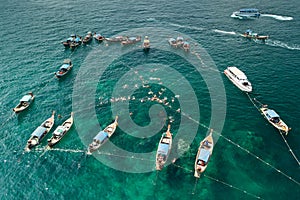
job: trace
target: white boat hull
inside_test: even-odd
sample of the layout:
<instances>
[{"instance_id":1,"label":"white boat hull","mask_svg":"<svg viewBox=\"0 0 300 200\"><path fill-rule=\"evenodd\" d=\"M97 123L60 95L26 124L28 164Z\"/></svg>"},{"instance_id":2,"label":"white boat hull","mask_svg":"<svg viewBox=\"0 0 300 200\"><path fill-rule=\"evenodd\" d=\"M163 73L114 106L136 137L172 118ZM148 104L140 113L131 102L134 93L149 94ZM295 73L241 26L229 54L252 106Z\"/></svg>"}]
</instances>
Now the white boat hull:
<instances>
[{"instance_id":1,"label":"white boat hull","mask_svg":"<svg viewBox=\"0 0 300 200\"><path fill-rule=\"evenodd\" d=\"M245 92L252 92L252 88L251 84L250 86L244 86L242 82L244 81L239 81L231 75L231 73L226 69L225 71L224 69L224 73L229 79L229 80L241 90Z\"/></svg>"}]
</instances>

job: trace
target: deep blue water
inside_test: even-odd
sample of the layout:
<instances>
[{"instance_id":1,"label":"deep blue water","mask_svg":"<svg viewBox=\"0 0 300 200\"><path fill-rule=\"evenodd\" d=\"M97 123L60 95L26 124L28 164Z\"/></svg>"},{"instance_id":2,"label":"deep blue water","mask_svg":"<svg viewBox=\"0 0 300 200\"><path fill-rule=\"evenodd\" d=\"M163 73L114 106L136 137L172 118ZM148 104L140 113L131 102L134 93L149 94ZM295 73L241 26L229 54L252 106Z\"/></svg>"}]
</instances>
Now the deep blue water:
<instances>
[{"instance_id":1,"label":"deep blue water","mask_svg":"<svg viewBox=\"0 0 300 200\"><path fill-rule=\"evenodd\" d=\"M227 66L235 65L245 72L254 87L253 97L275 109L292 129L286 139L296 156L300 157L299 140L299 94L300 29L299 1L250 2L218 0L213 2L205 0L200 2L190 1L172 1L168 2L154 1L125 1L0 1L0 39L1 87L0 106L1 137L0 142L1 199L86 199L90 198L107 199L250 199L258 197L266 199L297 199L300 194L299 166L293 158L280 135L259 113L245 94L233 85L222 73ZM205 137L212 113L212 96L205 78L213 75L219 77L226 95L225 107L219 110L227 110L223 129L219 131L226 138L248 150L250 154L221 137L215 146L213 155L206 171L194 188L193 166L199 142ZM164 107L166 114L174 119L171 130L175 138L172 154L183 153L174 165L168 165L161 172L131 173L114 169L106 165L115 164L136 171L155 167L155 152L161 134L165 131L167 122L156 121L164 116L163 112L150 112L156 103L148 101L142 104L141 99L150 97L149 88L142 87L142 81L150 82L151 90L157 94L163 88L167 88L162 97L167 97L169 103L173 96L172 108ZM38 125L51 115L53 109L63 118L56 117L55 128L69 117L70 112L75 111L75 125L52 152L41 149L47 144L46 138L37 149L28 153L23 152L27 140ZM139 44L124 48L120 44L98 43L94 41L89 45L81 46L73 51L64 48L61 42L73 32L83 36L89 31L96 31L108 37L125 32L133 34L137 29L142 36L149 35L152 47L148 54L143 52ZM120 115L120 126L111 140L113 144L129 152L144 153L133 158L124 157L107 147L99 151L109 155L86 156L84 150L99 130L99 124L103 128L113 120L115 114ZM190 61L195 59L194 51L199 47L195 43L200 44L214 62L217 69L197 71ZM232 12L243 7L258 7L265 16L255 20L237 20L230 17ZM168 37L176 37L181 34L187 36L192 44L191 53L184 53L169 47L167 41ZM36 94L35 102L25 112L15 115L11 110L29 90ZM61 80L54 79L54 73L66 58L71 58L75 66L70 73ZM271 35L265 43L252 41L238 36L249 28L261 34ZM121 101L111 104L109 99L123 97L129 87L134 90L126 110ZM192 98L184 86L185 80L190 84L199 105L200 115L192 105ZM181 127L189 133L196 127L197 136L190 143L187 136L181 136L185 140L180 140L179 131ZM193 119L198 118L197 123L175 110L185 105ZM143 132L142 126L155 125L151 133ZM125 116L129 119L129 111L135 126L126 123ZM104 68L106 68L101 77L92 78ZM97 115L96 120L89 118L92 111ZM206 54L201 52L199 56L207 62ZM119 82L121 89L115 92ZM164 65L171 68L164 71ZM215 125L222 127L221 121ZM175 35L163 35L167 32ZM125 76L125 82L120 81ZM284 173L287 177L273 168Z\"/></svg>"}]
</instances>

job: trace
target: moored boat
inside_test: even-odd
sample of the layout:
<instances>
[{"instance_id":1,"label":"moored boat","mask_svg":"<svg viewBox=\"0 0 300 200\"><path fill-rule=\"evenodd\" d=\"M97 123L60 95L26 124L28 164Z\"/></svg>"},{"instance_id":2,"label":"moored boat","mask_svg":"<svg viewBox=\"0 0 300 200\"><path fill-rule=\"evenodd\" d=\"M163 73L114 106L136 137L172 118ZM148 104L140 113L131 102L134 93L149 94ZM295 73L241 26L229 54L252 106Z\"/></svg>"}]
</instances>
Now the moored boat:
<instances>
[{"instance_id":1,"label":"moored boat","mask_svg":"<svg viewBox=\"0 0 300 200\"><path fill-rule=\"evenodd\" d=\"M132 44L139 42L140 40L141 42L141 36L138 36L134 37L126 37L126 39L120 43L123 45Z\"/></svg>"},{"instance_id":2,"label":"moored boat","mask_svg":"<svg viewBox=\"0 0 300 200\"><path fill-rule=\"evenodd\" d=\"M176 38L176 42L177 46L182 46L184 42L184 41L183 37L179 36Z\"/></svg>"},{"instance_id":3,"label":"moored boat","mask_svg":"<svg viewBox=\"0 0 300 200\"><path fill-rule=\"evenodd\" d=\"M65 75L72 69L73 65L71 60L69 59L65 59L62 66L60 68L56 73L55 71L55 76L58 78L60 78Z\"/></svg>"},{"instance_id":4,"label":"moored boat","mask_svg":"<svg viewBox=\"0 0 300 200\"><path fill-rule=\"evenodd\" d=\"M150 48L150 41L148 36L145 36L143 43L143 46L144 50L149 50Z\"/></svg>"},{"instance_id":5,"label":"moored boat","mask_svg":"<svg viewBox=\"0 0 300 200\"><path fill-rule=\"evenodd\" d=\"M268 39L270 37L268 36L258 35L257 33L253 33L252 30L249 29L245 31L246 32L242 34L243 37L251 39L264 40Z\"/></svg>"},{"instance_id":6,"label":"moored boat","mask_svg":"<svg viewBox=\"0 0 300 200\"><path fill-rule=\"evenodd\" d=\"M177 44L176 39L172 38L171 37L168 41L170 45L170 46L175 47L177 47Z\"/></svg>"},{"instance_id":7,"label":"moored boat","mask_svg":"<svg viewBox=\"0 0 300 200\"><path fill-rule=\"evenodd\" d=\"M185 41L184 40L182 47L185 51L189 51L190 47L190 46L189 42Z\"/></svg>"},{"instance_id":8,"label":"moored boat","mask_svg":"<svg viewBox=\"0 0 300 200\"><path fill-rule=\"evenodd\" d=\"M52 128L54 124L54 120L55 112L54 110L52 113L52 116L46 120L38 127L35 130L31 135L31 136L27 142L25 149L25 151L30 151L33 147L37 146L44 137L49 133Z\"/></svg>"},{"instance_id":9,"label":"moored boat","mask_svg":"<svg viewBox=\"0 0 300 200\"><path fill-rule=\"evenodd\" d=\"M233 12L231 16L232 18L243 19L251 19L258 18L260 17L260 13L258 9L254 8L244 8L246 9L241 9L238 11Z\"/></svg>"},{"instance_id":10,"label":"moored boat","mask_svg":"<svg viewBox=\"0 0 300 200\"><path fill-rule=\"evenodd\" d=\"M59 142L66 134L69 131L73 124L73 112L71 112L71 116L61 125L57 127L53 133L52 137L49 139L48 140L48 147L51 148Z\"/></svg>"},{"instance_id":11,"label":"moored boat","mask_svg":"<svg viewBox=\"0 0 300 200\"><path fill-rule=\"evenodd\" d=\"M201 174L206 170L207 166L213 151L214 145L212 134L213 133L213 129L211 129L209 135L204 138L200 143L196 157L194 167L194 175L196 178L200 178Z\"/></svg>"},{"instance_id":12,"label":"moored boat","mask_svg":"<svg viewBox=\"0 0 300 200\"><path fill-rule=\"evenodd\" d=\"M276 128L280 131L284 132L287 135L290 129L283 121L280 117L274 110L270 109L265 106L264 106L260 108L260 110L263 115L268 121L270 123Z\"/></svg>"},{"instance_id":13,"label":"moored boat","mask_svg":"<svg viewBox=\"0 0 300 200\"><path fill-rule=\"evenodd\" d=\"M17 113L18 113L24 110L29 107L29 106L33 101L35 97L32 92L29 92L29 93L21 98L19 104L14 108L13 109L14 112Z\"/></svg>"},{"instance_id":14,"label":"moored boat","mask_svg":"<svg viewBox=\"0 0 300 200\"><path fill-rule=\"evenodd\" d=\"M93 38L97 40L99 42L103 42L101 41L105 40L105 37L100 34L95 32L93 36Z\"/></svg>"},{"instance_id":15,"label":"moored boat","mask_svg":"<svg viewBox=\"0 0 300 200\"><path fill-rule=\"evenodd\" d=\"M90 154L100 148L114 133L118 125L117 119L118 121L118 116L116 116L115 121L111 124L107 126L104 130L99 132L93 139L93 142L90 144L89 145L88 149L87 154Z\"/></svg>"},{"instance_id":16,"label":"moored boat","mask_svg":"<svg viewBox=\"0 0 300 200\"><path fill-rule=\"evenodd\" d=\"M81 37L76 35L77 34L71 34L71 35L67 40L63 42L63 45L68 48L74 48L80 45L81 45L82 41Z\"/></svg>"},{"instance_id":17,"label":"moored boat","mask_svg":"<svg viewBox=\"0 0 300 200\"><path fill-rule=\"evenodd\" d=\"M93 39L92 32L88 32L87 34L82 41L84 44L90 43L92 40Z\"/></svg>"},{"instance_id":18,"label":"moored boat","mask_svg":"<svg viewBox=\"0 0 300 200\"><path fill-rule=\"evenodd\" d=\"M246 75L240 70L237 67L233 66L231 67L226 67L228 68L224 70L224 74L228 77L230 81L236 85L240 90L247 92L251 92L252 90L252 86L250 82L248 80Z\"/></svg>"},{"instance_id":19,"label":"moored boat","mask_svg":"<svg viewBox=\"0 0 300 200\"><path fill-rule=\"evenodd\" d=\"M126 36L115 36L117 37L105 38L106 41L111 42L121 42L126 40Z\"/></svg>"},{"instance_id":20,"label":"moored boat","mask_svg":"<svg viewBox=\"0 0 300 200\"><path fill-rule=\"evenodd\" d=\"M159 142L159 143L156 155L156 170L162 170L163 167L167 160L171 150L172 144L172 135L170 131L170 125L168 125L168 128L166 132L162 134L162 136Z\"/></svg>"}]
</instances>

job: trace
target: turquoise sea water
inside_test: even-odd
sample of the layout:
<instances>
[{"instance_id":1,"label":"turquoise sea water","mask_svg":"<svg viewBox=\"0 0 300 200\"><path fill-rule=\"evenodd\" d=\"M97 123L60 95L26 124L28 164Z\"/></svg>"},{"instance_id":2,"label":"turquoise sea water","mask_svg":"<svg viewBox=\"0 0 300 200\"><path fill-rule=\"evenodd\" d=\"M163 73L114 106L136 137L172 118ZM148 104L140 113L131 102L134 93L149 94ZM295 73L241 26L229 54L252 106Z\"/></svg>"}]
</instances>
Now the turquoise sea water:
<instances>
[{"instance_id":1,"label":"turquoise sea water","mask_svg":"<svg viewBox=\"0 0 300 200\"><path fill-rule=\"evenodd\" d=\"M298 199L300 194L299 184L289 179L289 177L300 183L299 166L293 158L280 135L259 113L247 97L221 73L229 65L237 66L246 73L254 88L253 96L276 110L282 118L293 129L286 138L296 156L300 158L299 113L299 79L300 43L299 39L300 17L298 10L299 1L250 2L218 0L213 2L204 0L200 2L190 1L174 1L170 2L152 1L128 1L124 2L114 1L0 1L1 30L0 62L1 114L0 162L1 166L0 193L1 199L86 199L90 198L105 199L252 199L259 197L266 199ZM184 82L172 80L172 76L157 73L165 66L169 66L187 79L193 89L198 100L200 112L200 125L176 112L186 91L180 91L182 95L172 103L172 110L165 106L165 112L174 119L171 130L175 137L182 122L185 128L192 126L199 127L196 136L191 144L175 139L173 151L184 153L173 165L166 166L161 172L131 173L113 169L97 159L110 163L119 162L137 170L144 167L155 166L155 154L142 159L121 157L115 152L106 152L108 156L86 156L84 152L88 143L99 130L99 124L103 128L113 120L115 114L108 100L123 92L113 93L118 81L127 74L129 88L137 84L141 85L141 73L146 81L152 80L151 89L156 93L162 88L166 88L164 95L170 99L179 93L173 91ZM202 46L210 56L219 72L213 71L221 77L226 91L226 116L222 135L249 151L252 155L221 137L215 146L213 155L204 176L199 179L196 186L192 171L199 142L204 138L210 125L211 109L211 101L209 91L203 78L205 74L199 74L187 60L193 56L188 54L177 55L174 49L164 50L168 47L167 38L160 43L155 38L162 38L161 29L179 32L189 37ZM153 47L148 53L144 53L138 44L131 47L122 47L118 44L98 43L94 41L86 46L81 46L73 51L64 48L60 42L73 32L83 36L89 31L97 31L108 37L122 32L151 26L151 32L141 33L142 36L149 35ZM42 151L52 131L36 150L29 153L23 153L26 142L36 127L51 115L53 109L63 118L56 118L55 128L67 118L71 111L75 111L75 125L53 151ZM162 132L166 130L166 123L160 124L156 121L158 129L148 134L124 130L119 128L111 139L113 144L128 151L138 153L147 153L155 151ZM129 106L133 121L139 126L145 126L153 122L153 116L162 117L163 113L149 114L150 107L158 103L131 100ZM242 21L230 18L231 13L242 7L258 7L265 15L259 19ZM36 99L29 109L17 115L13 114L12 109L21 97L30 91L36 94ZM247 40L238 35L250 27L256 32L270 35L270 39L264 43ZM75 66L70 73L61 80L54 79L54 73L66 58L71 58ZM95 86L95 95L90 95L89 90L92 86L91 76L103 67L107 67ZM139 100L149 96L149 88L137 87L133 95ZM79 82L87 88L86 95L78 96L78 88L73 87ZM114 104L120 117L120 126L128 110L118 110L121 101ZM110 57L129 50L129 52L112 61ZM88 118L91 110L97 114L97 121ZM169 83L162 78L174 81L173 87L164 84ZM85 67L89 67L95 71L82 72ZM86 100L91 97L95 106ZM82 103L79 111L76 103ZM160 75L162 84L156 79ZM254 157L259 156L263 161ZM273 168L284 173L287 177Z\"/></svg>"}]
</instances>

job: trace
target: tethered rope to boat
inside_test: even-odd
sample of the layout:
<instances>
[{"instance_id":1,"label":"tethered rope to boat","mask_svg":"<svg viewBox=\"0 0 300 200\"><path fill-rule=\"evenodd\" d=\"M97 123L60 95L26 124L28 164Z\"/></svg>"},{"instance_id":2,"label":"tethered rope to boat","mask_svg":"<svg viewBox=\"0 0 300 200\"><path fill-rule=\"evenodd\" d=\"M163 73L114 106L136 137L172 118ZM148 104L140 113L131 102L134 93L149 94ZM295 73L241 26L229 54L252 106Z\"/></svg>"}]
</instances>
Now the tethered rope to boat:
<instances>
[{"instance_id":1,"label":"tethered rope to boat","mask_svg":"<svg viewBox=\"0 0 300 200\"><path fill-rule=\"evenodd\" d=\"M285 143L289 150L289 151L300 167L300 163L298 159L291 148L287 141L283 135L281 131L282 130L278 130ZM252 99L248 93L246 93L249 99L257 109L260 113L260 110L256 104L255 105L254 101L258 103L261 107L265 105L260 102L255 98L254 97L252 101Z\"/></svg>"},{"instance_id":2,"label":"tethered rope to boat","mask_svg":"<svg viewBox=\"0 0 300 200\"><path fill-rule=\"evenodd\" d=\"M264 199L262 198L261 197L251 193L243 189L237 187L225 182L211 176L204 174L204 178L205 177L209 179L222 184L229 187L239 191L245 194L253 197L259 199ZM192 172L194 171L181 166L174 163L172 163L174 166L182 169L188 172ZM196 180L198 180L197 178Z\"/></svg>"}]
</instances>

